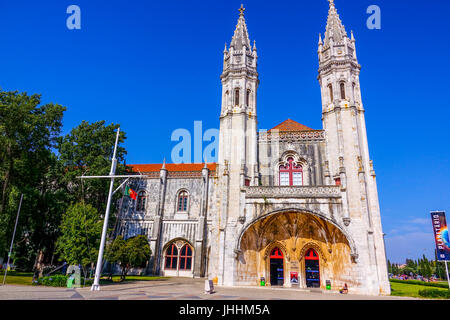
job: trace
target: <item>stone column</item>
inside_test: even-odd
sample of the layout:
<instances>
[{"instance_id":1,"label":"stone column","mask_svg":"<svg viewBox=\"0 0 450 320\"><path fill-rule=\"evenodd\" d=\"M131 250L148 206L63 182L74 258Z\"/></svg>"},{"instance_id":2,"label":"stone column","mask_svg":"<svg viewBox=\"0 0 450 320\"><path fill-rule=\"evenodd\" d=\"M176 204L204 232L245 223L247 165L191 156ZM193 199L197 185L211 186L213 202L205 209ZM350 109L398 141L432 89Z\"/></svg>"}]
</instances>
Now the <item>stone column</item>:
<instances>
[{"instance_id":1,"label":"stone column","mask_svg":"<svg viewBox=\"0 0 450 320\"><path fill-rule=\"evenodd\" d=\"M162 223L164 211L165 198L168 172L166 168L164 163L160 171L160 176L159 195L157 208L157 212L154 218L153 226L152 231L152 235L150 241L151 249L154 254L154 258L152 270L154 275L160 275L160 267L162 254L161 249L161 235Z\"/></svg>"},{"instance_id":2,"label":"stone column","mask_svg":"<svg viewBox=\"0 0 450 320\"><path fill-rule=\"evenodd\" d=\"M209 170L206 165L202 170L202 195L200 213L200 217L198 218L197 233L196 237L194 259L195 259L194 266L194 277L204 277L206 268L205 264L206 246L207 229L206 226L208 199L209 175Z\"/></svg>"}]
</instances>

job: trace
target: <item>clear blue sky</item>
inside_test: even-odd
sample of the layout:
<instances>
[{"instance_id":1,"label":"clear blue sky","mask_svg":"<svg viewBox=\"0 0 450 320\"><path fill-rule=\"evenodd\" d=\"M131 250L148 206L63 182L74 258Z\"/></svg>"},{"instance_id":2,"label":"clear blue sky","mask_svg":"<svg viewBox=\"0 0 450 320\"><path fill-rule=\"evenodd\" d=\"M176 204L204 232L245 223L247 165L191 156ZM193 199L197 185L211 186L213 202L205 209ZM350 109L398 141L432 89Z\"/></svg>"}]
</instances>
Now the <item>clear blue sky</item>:
<instances>
[{"instance_id":1,"label":"clear blue sky","mask_svg":"<svg viewBox=\"0 0 450 320\"><path fill-rule=\"evenodd\" d=\"M202 120L204 129L217 128L220 109L222 58L224 43L230 42L237 20L240 1L231 0L209 1L85 1L18 1L0 1L0 28L2 34L0 45L0 86L5 90L16 90L43 94L43 102L55 102L69 107L64 119L64 134L83 120L120 123L128 138L125 146L128 151L127 163L161 163L163 158L170 159L171 149L176 143L169 140L174 129L183 128L193 131L194 120ZM424 253L429 257L434 257L434 246L429 211L442 209L450 213L449 130L450 106L449 73L450 50L448 14L450 7L449 1L334 0L347 31L354 30L359 61L362 66L361 85L365 108L370 150L377 174L380 202L388 256L391 261L402 262L407 257L417 258ZM249 0L244 2L246 19L251 39L257 41L260 81L258 100L259 127L269 129L288 118L321 130L321 106L319 86L317 80L317 51L318 33L324 33L328 9L328 1L271 1ZM368 30L366 8L373 3L381 8L382 30ZM76 3L81 9L81 30L66 29L67 7Z\"/></svg>"}]
</instances>

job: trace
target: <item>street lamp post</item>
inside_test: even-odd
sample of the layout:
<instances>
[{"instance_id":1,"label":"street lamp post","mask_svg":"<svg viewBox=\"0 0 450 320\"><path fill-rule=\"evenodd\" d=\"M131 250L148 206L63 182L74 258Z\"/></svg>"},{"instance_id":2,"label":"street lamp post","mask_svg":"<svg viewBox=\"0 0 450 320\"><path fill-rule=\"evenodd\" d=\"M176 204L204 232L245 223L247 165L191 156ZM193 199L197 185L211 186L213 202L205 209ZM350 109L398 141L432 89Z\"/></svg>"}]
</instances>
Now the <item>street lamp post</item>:
<instances>
[{"instance_id":1,"label":"street lamp post","mask_svg":"<svg viewBox=\"0 0 450 320\"><path fill-rule=\"evenodd\" d=\"M3 285L5 285L8 268L9 267L10 257L12 253L12 251L15 235L18 221L22 203L23 198L23 194L21 194L21 196L18 210L16 219L15 224L13 235L8 256L6 268L3 281Z\"/></svg>"}]
</instances>

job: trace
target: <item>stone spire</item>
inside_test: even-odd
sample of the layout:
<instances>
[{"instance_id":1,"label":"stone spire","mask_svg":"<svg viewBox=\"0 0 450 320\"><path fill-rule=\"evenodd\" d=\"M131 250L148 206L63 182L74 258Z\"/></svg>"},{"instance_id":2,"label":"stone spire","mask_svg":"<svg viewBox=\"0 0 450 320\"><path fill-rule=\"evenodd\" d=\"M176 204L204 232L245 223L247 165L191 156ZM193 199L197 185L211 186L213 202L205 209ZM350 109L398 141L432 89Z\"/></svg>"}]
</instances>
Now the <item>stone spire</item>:
<instances>
[{"instance_id":1,"label":"stone spire","mask_svg":"<svg viewBox=\"0 0 450 320\"><path fill-rule=\"evenodd\" d=\"M326 29L324 41L324 46L328 46L330 43L330 39L333 39L333 43L342 43L346 37L348 38L345 28L341 21L333 0L328 0L330 4Z\"/></svg>"},{"instance_id":2,"label":"stone spire","mask_svg":"<svg viewBox=\"0 0 450 320\"><path fill-rule=\"evenodd\" d=\"M241 4L240 10L239 8L240 13L236 28L231 42L230 47L233 47L235 51L236 50L241 50L244 45L249 50L251 50L250 41L244 15L245 7L244 9L243 4Z\"/></svg>"}]
</instances>

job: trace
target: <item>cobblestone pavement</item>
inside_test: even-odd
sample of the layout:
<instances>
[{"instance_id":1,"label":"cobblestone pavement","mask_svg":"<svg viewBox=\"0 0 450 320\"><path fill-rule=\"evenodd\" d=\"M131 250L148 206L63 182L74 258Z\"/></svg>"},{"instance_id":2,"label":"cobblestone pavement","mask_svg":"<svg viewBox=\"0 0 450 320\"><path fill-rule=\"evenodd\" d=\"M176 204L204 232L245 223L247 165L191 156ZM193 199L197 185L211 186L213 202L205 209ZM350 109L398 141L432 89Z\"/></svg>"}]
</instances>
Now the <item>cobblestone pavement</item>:
<instances>
[{"instance_id":1,"label":"cobblestone pavement","mask_svg":"<svg viewBox=\"0 0 450 320\"><path fill-rule=\"evenodd\" d=\"M345 295L333 292L323 292L285 288L234 287L215 287L215 294L204 294L204 279L178 278L171 278L151 281L140 281L102 286L100 291L91 291L89 287L76 289L12 285L0 286L0 300L118 300L404 300L413 298L355 295L351 294Z\"/></svg>"}]
</instances>

